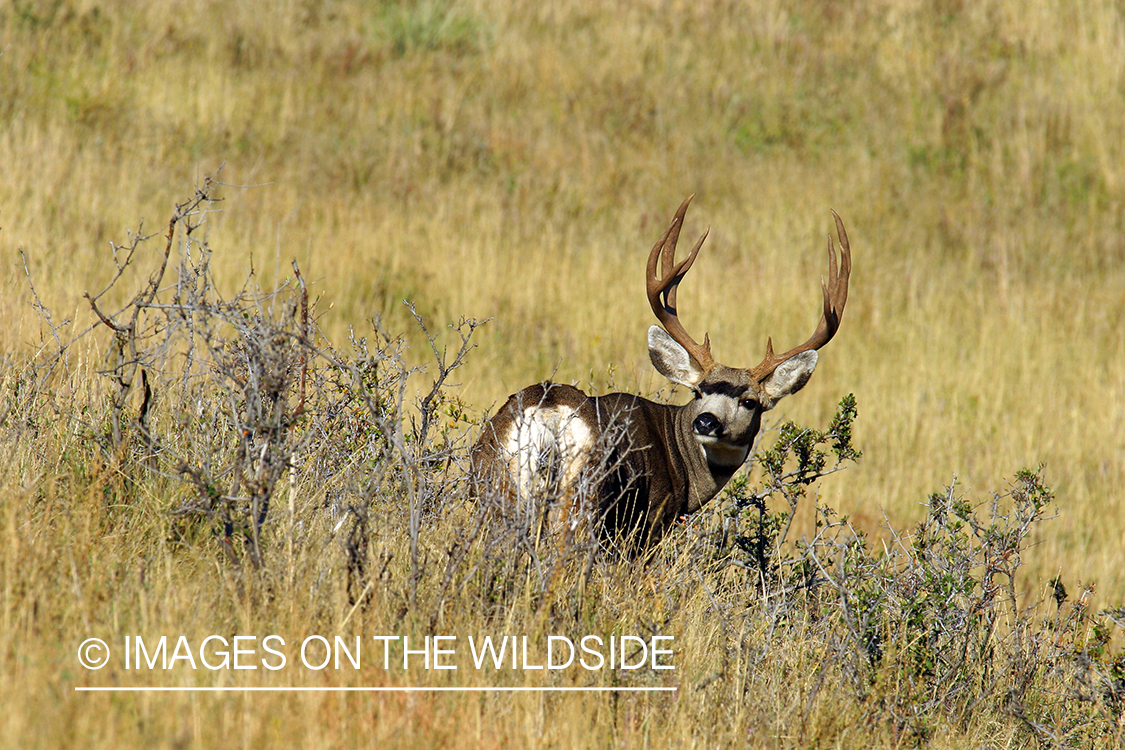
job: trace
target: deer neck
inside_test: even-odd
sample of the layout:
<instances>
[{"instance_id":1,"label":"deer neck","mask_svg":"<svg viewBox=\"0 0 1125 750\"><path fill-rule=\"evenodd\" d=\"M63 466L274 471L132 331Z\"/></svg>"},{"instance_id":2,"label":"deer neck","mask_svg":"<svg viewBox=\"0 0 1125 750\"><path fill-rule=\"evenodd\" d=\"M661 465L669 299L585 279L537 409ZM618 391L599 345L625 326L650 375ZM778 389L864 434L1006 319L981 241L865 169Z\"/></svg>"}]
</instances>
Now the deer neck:
<instances>
[{"instance_id":1,"label":"deer neck","mask_svg":"<svg viewBox=\"0 0 1125 750\"><path fill-rule=\"evenodd\" d=\"M695 436L692 424L695 412L687 406L676 409L668 415L673 424L670 433L674 436L677 450L672 453L671 460L677 463L677 470L686 480L687 493L683 513L693 513L710 500L723 488L747 457L748 449L723 448L716 446L705 448Z\"/></svg>"}]
</instances>

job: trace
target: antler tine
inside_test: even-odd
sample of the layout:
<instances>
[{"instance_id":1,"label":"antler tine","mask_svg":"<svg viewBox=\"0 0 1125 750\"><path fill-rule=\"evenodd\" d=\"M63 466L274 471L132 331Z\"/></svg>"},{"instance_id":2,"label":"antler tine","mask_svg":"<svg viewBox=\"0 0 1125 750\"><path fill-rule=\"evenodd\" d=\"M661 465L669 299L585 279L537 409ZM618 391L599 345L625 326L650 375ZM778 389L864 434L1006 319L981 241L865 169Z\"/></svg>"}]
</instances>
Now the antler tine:
<instances>
[{"instance_id":1,"label":"antler tine","mask_svg":"<svg viewBox=\"0 0 1125 750\"><path fill-rule=\"evenodd\" d=\"M850 246L844 224L834 209L831 213L834 218L841 249L839 266L837 267L836 253L831 233L828 239L829 273L827 283L822 278L823 311L822 316L812 336L804 343L779 355L773 354L772 339L768 339L765 358L750 372L757 382L763 382L781 363L802 352L819 349L831 340L838 330L847 299L851 265Z\"/></svg>"},{"instance_id":2,"label":"antler tine","mask_svg":"<svg viewBox=\"0 0 1125 750\"><path fill-rule=\"evenodd\" d=\"M682 203L668 228L651 251L646 268L646 289L651 308L659 321L670 336L684 348L695 362L704 370L710 370L714 364L708 335L701 346L688 334L678 319L677 298L678 285L692 266L709 232L709 228L701 236L687 257L677 265L675 261L675 251L685 215L694 193ZM659 257L662 272L657 276L657 263Z\"/></svg>"}]
</instances>

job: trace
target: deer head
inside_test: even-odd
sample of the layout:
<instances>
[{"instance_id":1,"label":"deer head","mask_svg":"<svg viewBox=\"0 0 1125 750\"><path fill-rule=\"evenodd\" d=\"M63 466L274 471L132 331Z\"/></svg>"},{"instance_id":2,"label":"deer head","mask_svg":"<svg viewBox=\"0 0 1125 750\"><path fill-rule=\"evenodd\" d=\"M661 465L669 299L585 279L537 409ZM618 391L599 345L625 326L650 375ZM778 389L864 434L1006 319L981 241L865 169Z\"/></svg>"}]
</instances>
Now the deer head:
<instances>
[{"instance_id":1,"label":"deer head","mask_svg":"<svg viewBox=\"0 0 1125 750\"><path fill-rule=\"evenodd\" d=\"M839 267L831 234L828 241L829 271L827 282L822 280L823 306L821 319L809 340L781 354L774 354L772 340L768 338L765 357L755 366L744 369L725 366L714 360L707 335L701 345L688 334L679 319L676 297L678 286L693 264L709 232L705 231L685 259L676 263L676 246L687 209L694 195L683 201L667 230L652 249L646 267L646 291L652 309L663 328L653 325L648 332L649 354L655 368L668 379L692 390L696 399L686 407L684 420L712 466L737 468L744 461L758 431L762 413L774 407L783 398L803 388L817 365L817 350L830 341L838 329L847 298L851 263L850 247L843 223L833 210L841 250Z\"/></svg>"}]
</instances>

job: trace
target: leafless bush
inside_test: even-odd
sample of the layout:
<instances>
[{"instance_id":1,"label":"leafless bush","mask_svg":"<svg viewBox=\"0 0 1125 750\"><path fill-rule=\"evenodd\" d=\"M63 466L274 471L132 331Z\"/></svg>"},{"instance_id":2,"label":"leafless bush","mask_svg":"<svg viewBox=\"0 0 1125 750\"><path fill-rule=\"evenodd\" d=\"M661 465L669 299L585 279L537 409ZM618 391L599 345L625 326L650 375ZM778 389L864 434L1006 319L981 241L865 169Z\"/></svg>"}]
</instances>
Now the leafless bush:
<instances>
[{"instance_id":1,"label":"leafless bush","mask_svg":"<svg viewBox=\"0 0 1125 750\"><path fill-rule=\"evenodd\" d=\"M459 472L459 430L438 424L443 415L456 425L465 421L463 406L447 394L448 377L465 362L476 321L464 321L453 327L460 339L456 351L448 354L414 313L435 362L429 386L415 403L408 398L408 386L425 375L423 367L406 363L404 338L389 335L373 320L371 338L352 336L341 351L321 334L305 281L295 262L292 277L273 290L261 289L252 271L236 294L224 298L213 275L206 231L208 215L217 209L219 182L212 176L171 216L155 266L138 292L114 308L106 307L149 256L151 236L139 228L126 245L111 247L115 273L102 291L85 295L96 322L68 338L69 320L57 325L36 294L36 303L53 341L32 368L35 392L47 392L53 374L70 366L68 354L78 340L108 332L108 354L100 373L108 388L91 390L89 402L69 410L119 476L173 479L186 489L170 510L173 535L189 543L202 531L217 542L232 567L261 569L292 562L295 542L308 537L307 520L297 514L297 501L317 503L345 549L352 594L358 601L368 584L370 509L377 498L405 497L405 521L410 541L410 600L425 567L418 541L423 515L441 504ZM278 503L288 503L288 513L277 513Z\"/></svg>"}]
</instances>

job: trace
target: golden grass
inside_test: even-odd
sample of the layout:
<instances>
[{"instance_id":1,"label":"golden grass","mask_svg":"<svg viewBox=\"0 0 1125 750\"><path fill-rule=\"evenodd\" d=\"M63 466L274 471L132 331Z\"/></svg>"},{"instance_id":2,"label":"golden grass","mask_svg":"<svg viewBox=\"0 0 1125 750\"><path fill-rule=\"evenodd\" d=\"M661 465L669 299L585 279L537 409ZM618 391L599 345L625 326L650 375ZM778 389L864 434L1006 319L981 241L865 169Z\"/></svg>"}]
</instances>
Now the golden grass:
<instances>
[{"instance_id":1,"label":"golden grass","mask_svg":"<svg viewBox=\"0 0 1125 750\"><path fill-rule=\"evenodd\" d=\"M234 287L251 263L268 284L297 259L330 310L321 323L333 338L379 314L391 330L408 330L402 298L409 297L434 325L463 316L493 319L480 333L459 393L482 413L513 390L543 378L650 393L666 386L648 365L643 336L651 318L640 287L641 263L683 196L695 192L687 232L713 231L680 297L687 327L710 333L718 359L735 366L756 362L768 334L785 347L814 325L830 206L845 219L854 248L855 270L847 315L809 387L778 410L803 424L824 425L841 394L857 394L862 462L818 487L827 503L877 534L884 515L898 528L922 517L924 497L956 477L967 496L984 499L1018 468L1044 462L1062 511L1033 552L1031 575L1097 582L1103 605L1125 599L1125 432L1125 15L1114 1L761 2L455 2L369 3L35 0L0 7L0 245L9 261L2 281L0 347L18 361L45 339L15 250L23 247L39 293L58 321L93 322L81 292L100 289L113 271L108 249L144 216L146 231L160 231L172 204L221 163L226 203L209 228L222 278ZM792 706L747 706L714 742L693 718L694 694L672 700L437 697L143 698L71 696L76 638L94 623L205 632L218 627L204 606L194 625L177 620L197 607L196 568L155 543L161 504L153 497L108 540L87 505L100 485L66 467L63 426L43 454L3 473L3 644L6 735L37 744L259 745L297 739L316 746L359 736L411 746L585 745L588 734L629 747L671 737L673 744L722 744L749 735L756 746L793 746L778 723L762 736L753 729ZM232 593L208 592L225 606L226 628L263 627L252 608L239 612ZM283 627L301 630L304 613L267 610ZM715 655L681 654L680 664L709 664Z\"/></svg>"}]
</instances>

